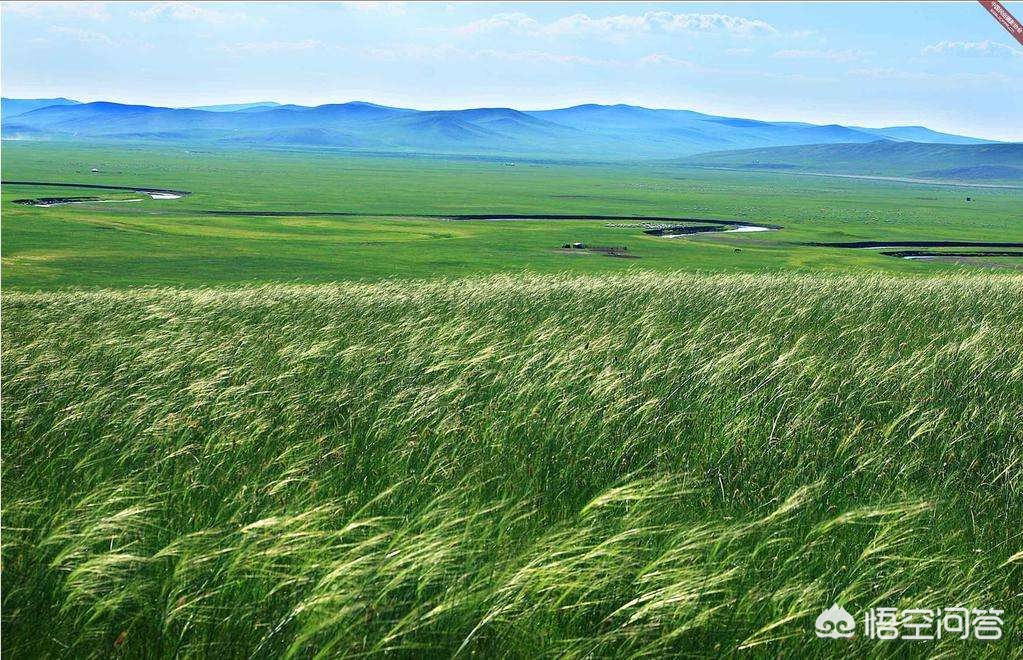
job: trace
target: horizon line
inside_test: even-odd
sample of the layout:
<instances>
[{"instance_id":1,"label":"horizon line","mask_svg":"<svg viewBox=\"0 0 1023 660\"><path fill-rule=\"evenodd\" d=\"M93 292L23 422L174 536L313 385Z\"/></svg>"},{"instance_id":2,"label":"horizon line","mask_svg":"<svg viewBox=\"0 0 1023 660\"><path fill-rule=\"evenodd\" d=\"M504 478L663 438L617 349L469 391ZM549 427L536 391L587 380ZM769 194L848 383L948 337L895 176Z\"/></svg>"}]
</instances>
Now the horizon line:
<instances>
[{"instance_id":1,"label":"horizon line","mask_svg":"<svg viewBox=\"0 0 1023 660\"><path fill-rule=\"evenodd\" d=\"M656 111L690 112L711 117L721 117L735 119L745 119L770 123L801 123L819 126L839 126L872 130L899 128L920 128L950 135L1010 144L1023 143L1023 138L1010 140L957 133L932 128L924 124L888 123L876 126L845 124L835 121L828 121L795 119L767 120L749 116L727 115L717 115L689 108L667 107L652 107L627 102L607 103L587 102L547 107L520 109L509 105L471 106L447 108L418 108L399 105L392 105L359 99L326 102L313 105L264 99L252 101L235 101L204 103L197 105L166 105L147 103L119 101L113 101L105 99L81 100L62 95L47 97L6 96L2 99L22 100L63 99L81 104L108 103L119 105L147 107L175 110L196 110L204 112L214 112L203 108L231 105L254 105L271 103L282 106L294 106L306 108L315 108L333 105L366 104L381 107L418 112L452 112L470 110L496 110L501 109L527 113L569 109L587 106L610 107L628 107Z\"/></svg>"}]
</instances>

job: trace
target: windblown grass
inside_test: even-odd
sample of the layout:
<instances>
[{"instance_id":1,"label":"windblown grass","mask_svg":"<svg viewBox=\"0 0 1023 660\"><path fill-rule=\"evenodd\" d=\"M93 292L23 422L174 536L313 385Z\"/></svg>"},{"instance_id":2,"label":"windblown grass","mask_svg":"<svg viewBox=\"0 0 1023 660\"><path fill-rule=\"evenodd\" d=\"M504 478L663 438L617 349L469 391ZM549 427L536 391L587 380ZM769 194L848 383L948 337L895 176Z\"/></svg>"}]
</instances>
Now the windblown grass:
<instances>
[{"instance_id":1,"label":"windblown grass","mask_svg":"<svg viewBox=\"0 0 1023 660\"><path fill-rule=\"evenodd\" d=\"M844 653L1020 656L1023 594L1023 279L1017 276L961 276L924 279L770 276L641 275L600 277L504 277L434 282L4 295L3 350L3 644L5 657L72 656L451 656L720 656L738 652L807 657ZM813 619L835 601L856 614L871 606L1004 608L1006 638L999 643L827 641L813 637Z\"/></svg>"}]
</instances>

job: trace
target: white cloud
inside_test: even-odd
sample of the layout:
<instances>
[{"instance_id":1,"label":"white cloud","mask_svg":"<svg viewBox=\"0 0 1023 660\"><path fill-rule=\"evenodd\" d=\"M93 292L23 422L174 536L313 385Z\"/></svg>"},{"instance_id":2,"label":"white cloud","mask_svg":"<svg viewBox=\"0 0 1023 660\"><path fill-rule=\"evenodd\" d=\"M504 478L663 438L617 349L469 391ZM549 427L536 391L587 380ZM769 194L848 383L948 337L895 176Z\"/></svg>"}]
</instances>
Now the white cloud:
<instances>
[{"instance_id":1,"label":"white cloud","mask_svg":"<svg viewBox=\"0 0 1023 660\"><path fill-rule=\"evenodd\" d=\"M651 11L641 14L626 14L596 18L584 13L574 14L543 24L527 14L518 12L496 14L491 17L477 20L454 29L457 34L470 35L496 31L505 31L514 34L537 36L594 36L619 41L636 34L657 32L668 33L724 33L743 37L778 33L777 29L765 21L717 13L674 13L663 11Z\"/></svg>"},{"instance_id":2,"label":"white cloud","mask_svg":"<svg viewBox=\"0 0 1023 660\"><path fill-rule=\"evenodd\" d=\"M386 46L372 47L361 50L363 55L372 59L389 61L410 59L415 60L435 59L453 56L466 56L466 51L447 44L436 46L428 46L416 44L401 44Z\"/></svg>"},{"instance_id":3,"label":"white cloud","mask_svg":"<svg viewBox=\"0 0 1023 660\"><path fill-rule=\"evenodd\" d=\"M103 32L72 26L62 26L58 25L49 27L47 31L47 37L36 37L36 43L52 45L55 40L65 42L70 40L86 46L104 47L106 48L115 47L119 49L128 48L143 50L150 50L154 46L150 43L133 39L115 38Z\"/></svg>"},{"instance_id":4,"label":"white cloud","mask_svg":"<svg viewBox=\"0 0 1023 660\"><path fill-rule=\"evenodd\" d=\"M233 55L257 55L287 52L300 52L313 50L324 46L320 40L307 39L302 41L295 42L275 41L226 44L221 47L222 50Z\"/></svg>"},{"instance_id":5,"label":"white cloud","mask_svg":"<svg viewBox=\"0 0 1023 660\"><path fill-rule=\"evenodd\" d=\"M937 74L926 72L908 71L891 68L870 68L866 69L855 69L848 71L849 75L878 79L914 81L954 82L975 83L979 82L988 83L1007 83L1013 81L1012 77L1000 72L978 73L949 73Z\"/></svg>"},{"instance_id":6,"label":"white cloud","mask_svg":"<svg viewBox=\"0 0 1023 660\"><path fill-rule=\"evenodd\" d=\"M658 65L691 69L696 68L696 64L690 61L659 53L655 53L643 57L638 60L639 65Z\"/></svg>"},{"instance_id":7,"label":"white cloud","mask_svg":"<svg viewBox=\"0 0 1023 660\"><path fill-rule=\"evenodd\" d=\"M13 2L3 2L2 9L6 12L33 16L52 15L61 15L69 18L73 17L100 20L106 20L111 17L107 9L110 3L106 2Z\"/></svg>"},{"instance_id":8,"label":"white cloud","mask_svg":"<svg viewBox=\"0 0 1023 660\"><path fill-rule=\"evenodd\" d=\"M536 64L573 64L586 65L607 64L607 61L594 59L589 57L569 54L562 54L539 51L513 51L491 50L486 49L473 52L472 57L496 59L513 62L526 62Z\"/></svg>"},{"instance_id":9,"label":"white cloud","mask_svg":"<svg viewBox=\"0 0 1023 660\"><path fill-rule=\"evenodd\" d=\"M447 59L497 61L516 63L545 64L567 66L643 67L650 66L659 66L689 69L701 68L692 62L662 53L651 54L640 58L626 59L603 59L569 53L560 53L537 50L524 50L514 51L495 49L467 49L445 44L434 46L424 46L416 44L401 44L368 48L361 50L362 55L373 59L390 61L409 60L432 60Z\"/></svg>"},{"instance_id":10,"label":"white cloud","mask_svg":"<svg viewBox=\"0 0 1023 660\"><path fill-rule=\"evenodd\" d=\"M525 13L515 13L499 13L487 18L476 20L455 29L458 34L468 35L498 31L506 31L515 34L525 34L538 32L540 23Z\"/></svg>"},{"instance_id":11,"label":"white cloud","mask_svg":"<svg viewBox=\"0 0 1023 660\"><path fill-rule=\"evenodd\" d=\"M548 35L594 35L606 37L621 36L638 32L650 31L652 26L648 18L649 13L644 15L622 15L599 18L592 18L586 14L580 13L564 17L544 26L542 32Z\"/></svg>"},{"instance_id":12,"label":"white cloud","mask_svg":"<svg viewBox=\"0 0 1023 660\"><path fill-rule=\"evenodd\" d=\"M570 64L593 65L609 62L578 55L555 53L533 50L513 51L490 49L468 50L446 44L435 46L425 46L413 44L367 48L362 51L365 56L375 59L392 61L408 59L419 60L449 58L498 60L510 62L523 62L545 64Z\"/></svg>"},{"instance_id":13,"label":"white cloud","mask_svg":"<svg viewBox=\"0 0 1023 660\"><path fill-rule=\"evenodd\" d=\"M363 13L380 13L394 15L401 15L405 13L406 9L406 2L400 1L387 1L357 0L355 1L345 1L338 3L344 8Z\"/></svg>"},{"instance_id":14,"label":"white cloud","mask_svg":"<svg viewBox=\"0 0 1023 660\"><path fill-rule=\"evenodd\" d=\"M249 16L243 12L229 12L221 11L208 7L185 2L158 2L143 10L131 13L135 18L145 21L164 20L169 19L174 20L213 23L225 23L249 20Z\"/></svg>"},{"instance_id":15,"label":"white cloud","mask_svg":"<svg viewBox=\"0 0 1023 660\"><path fill-rule=\"evenodd\" d=\"M839 51L831 49L825 50L809 50L790 49L777 51L773 56L774 58L789 59L816 59L837 62L850 62L859 60L872 54L871 52L851 49L843 50Z\"/></svg>"},{"instance_id":16,"label":"white cloud","mask_svg":"<svg viewBox=\"0 0 1023 660\"><path fill-rule=\"evenodd\" d=\"M782 80L790 82L806 83L810 83L819 85L824 84L838 84L842 79L825 76L809 75L802 73L784 73L762 72L748 72L747 75L761 77L776 80Z\"/></svg>"},{"instance_id":17,"label":"white cloud","mask_svg":"<svg viewBox=\"0 0 1023 660\"><path fill-rule=\"evenodd\" d=\"M51 26L47 32L62 38L68 38L86 44L113 45L113 40L106 34L100 32L87 30L77 27Z\"/></svg>"},{"instance_id":18,"label":"white cloud","mask_svg":"<svg viewBox=\"0 0 1023 660\"><path fill-rule=\"evenodd\" d=\"M724 32L735 35L746 36L777 33L777 29L765 21L721 14L670 14L663 12L651 12L646 15L656 22L663 22L664 29L669 31Z\"/></svg>"},{"instance_id":19,"label":"white cloud","mask_svg":"<svg viewBox=\"0 0 1023 660\"><path fill-rule=\"evenodd\" d=\"M979 42L949 41L942 41L923 48L921 52L925 55L938 54L959 54L977 57L1023 57L1023 50L1000 43L987 40Z\"/></svg>"}]
</instances>

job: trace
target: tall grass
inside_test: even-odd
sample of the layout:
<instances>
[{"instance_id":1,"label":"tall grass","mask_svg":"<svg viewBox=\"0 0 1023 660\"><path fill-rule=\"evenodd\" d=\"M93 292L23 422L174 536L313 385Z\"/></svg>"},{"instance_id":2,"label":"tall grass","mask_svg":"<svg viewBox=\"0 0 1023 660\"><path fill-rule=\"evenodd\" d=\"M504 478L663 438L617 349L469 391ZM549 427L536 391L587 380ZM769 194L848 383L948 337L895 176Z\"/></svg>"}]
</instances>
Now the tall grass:
<instances>
[{"instance_id":1,"label":"tall grass","mask_svg":"<svg viewBox=\"0 0 1023 660\"><path fill-rule=\"evenodd\" d=\"M641 275L605 277L504 277L438 282L3 295L3 648L5 657L169 656L665 656L876 654L1021 656L1023 587L1023 278L991 275L915 280L878 277ZM812 631L815 615L836 601L856 614L872 606L1004 608L1006 638L997 643L817 640Z\"/></svg>"}]
</instances>

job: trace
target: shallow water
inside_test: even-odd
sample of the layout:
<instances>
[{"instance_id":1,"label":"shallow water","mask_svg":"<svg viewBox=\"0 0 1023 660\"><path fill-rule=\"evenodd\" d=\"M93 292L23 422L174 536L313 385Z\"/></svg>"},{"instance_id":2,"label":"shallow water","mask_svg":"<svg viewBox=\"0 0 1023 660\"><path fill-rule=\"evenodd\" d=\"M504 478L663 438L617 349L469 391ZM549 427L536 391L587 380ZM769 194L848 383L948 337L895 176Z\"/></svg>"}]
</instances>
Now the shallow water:
<instances>
[{"instance_id":1,"label":"shallow water","mask_svg":"<svg viewBox=\"0 0 1023 660\"><path fill-rule=\"evenodd\" d=\"M774 231L773 229L768 227L754 226L740 226L733 229L723 230L727 233L740 233L753 232Z\"/></svg>"},{"instance_id":2,"label":"shallow water","mask_svg":"<svg viewBox=\"0 0 1023 660\"><path fill-rule=\"evenodd\" d=\"M667 234L658 234L658 238L685 238L705 234L734 233L740 233L776 231L774 228L749 225L742 225L737 227L729 229L725 229L709 228L704 230Z\"/></svg>"}]
</instances>

